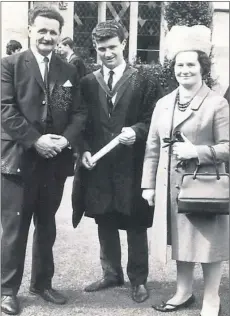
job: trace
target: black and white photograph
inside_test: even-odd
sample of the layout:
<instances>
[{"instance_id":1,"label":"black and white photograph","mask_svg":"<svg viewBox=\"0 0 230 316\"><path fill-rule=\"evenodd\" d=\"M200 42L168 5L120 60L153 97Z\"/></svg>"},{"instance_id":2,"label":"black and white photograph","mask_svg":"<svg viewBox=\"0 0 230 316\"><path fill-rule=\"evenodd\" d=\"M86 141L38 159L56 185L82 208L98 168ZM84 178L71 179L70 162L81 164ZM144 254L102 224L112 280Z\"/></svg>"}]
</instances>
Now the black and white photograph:
<instances>
[{"instance_id":1,"label":"black and white photograph","mask_svg":"<svg viewBox=\"0 0 230 316\"><path fill-rule=\"evenodd\" d=\"M42 316L161 316L230 316L229 294L229 88L229 1L1 1L1 248L1 315Z\"/></svg>"}]
</instances>

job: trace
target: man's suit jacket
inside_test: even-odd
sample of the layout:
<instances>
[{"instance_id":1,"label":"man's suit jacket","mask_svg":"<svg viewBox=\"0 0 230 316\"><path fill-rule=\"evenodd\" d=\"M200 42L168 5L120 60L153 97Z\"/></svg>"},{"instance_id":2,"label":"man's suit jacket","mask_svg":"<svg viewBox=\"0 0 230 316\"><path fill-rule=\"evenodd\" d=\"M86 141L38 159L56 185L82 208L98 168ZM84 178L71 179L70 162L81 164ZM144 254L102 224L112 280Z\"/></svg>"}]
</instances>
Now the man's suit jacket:
<instances>
[{"instance_id":1,"label":"man's suit jacket","mask_svg":"<svg viewBox=\"0 0 230 316\"><path fill-rule=\"evenodd\" d=\"M70 57L69 62L71 64L75 66L76 67L79 78L80 79L86 75L86 68L82 60L78 56L73 53Z\"/></svg>"},{"instance_id":2,"label":"man's suit jacket","mask_svg":"<svg viewBox=\"0 0 230 316\"><path fill-rule=\"evenodd\" d=\"M121 132L122 127L132 127L136 134L136 140L135 144L131 146L127 146L120 144L108 154L99 161L95 167L90 171L85 170L86 192L85 198L86 208L86 215L91 216L108 213L106 212L114 210L126 215L133 215L133 220L137 225L144 226L151 226L152 220L152 215L145 200L141 196L141 173L144 154L145 142L147 137L150 120L155 103L159 97L159 91L156 81L157 78L152 78L129 66L128 66L123 76L117 83L117 93L112 114L109 119L106 95L110 93L101 73L100 70L86 76L81 81L81 87L82 97L87 105L89 111L85 135L85 150L89 150L93 154L104 146Z\"/></svg>"},{"instance_id":3,"label":"man's suit jacket","mask_svg":"<svg viewBox=\"0 0 230 316\"><path fill-rule=\"evenodd\" d=\"M21 174L25 169L28 170L35 162L37 154L33 145L41 135L45 134L47 111L47 106L44 83L36 60L31 50L7 57L2 59L2 83L1 87L2 127L2 173ZM53 53L50 63L49 72L50 105L53 121L53 133L63 135L69 142L73 149L77 147L80 135L83 129L86 116L86 110L80 103L78 83L76 69L72 66L66 63ZM72 152L66 148L62 153L57 155L56 160L60 160L63 174L71 175L73 165L72 160Z\"/></svg>"}]
</instances>

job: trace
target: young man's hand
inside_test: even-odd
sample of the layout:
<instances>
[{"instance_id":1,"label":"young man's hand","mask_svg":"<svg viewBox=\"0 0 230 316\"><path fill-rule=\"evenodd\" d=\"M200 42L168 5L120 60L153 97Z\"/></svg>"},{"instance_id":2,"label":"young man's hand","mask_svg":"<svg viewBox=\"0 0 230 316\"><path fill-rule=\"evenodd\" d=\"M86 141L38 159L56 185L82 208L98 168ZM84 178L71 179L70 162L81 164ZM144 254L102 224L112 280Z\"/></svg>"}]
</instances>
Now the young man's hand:
<instances>
[{"instance_id":1,"label":"young man's hand","mask_svg":"<svg viewBox=\"0 0 230 316\"><path fill-rule=\"evenodd\" d=\"M86 169L90 170L97 164L92 161L92 156L90 152L87 151L83 153L82 159L82 163L83 165Z\"/></svg>"},{"instance_id":2,"label":"young man's hand","mask_svg":"<svg viewBox=\"0 0 230 316\"><path fill-rule=\"evenodd\" d=\"M121 132L122 132L119 138L119 142L125 145L133 145L136 140L136 134L134 130L130 127L124 127Z\"/></svg>"}]
</instances>

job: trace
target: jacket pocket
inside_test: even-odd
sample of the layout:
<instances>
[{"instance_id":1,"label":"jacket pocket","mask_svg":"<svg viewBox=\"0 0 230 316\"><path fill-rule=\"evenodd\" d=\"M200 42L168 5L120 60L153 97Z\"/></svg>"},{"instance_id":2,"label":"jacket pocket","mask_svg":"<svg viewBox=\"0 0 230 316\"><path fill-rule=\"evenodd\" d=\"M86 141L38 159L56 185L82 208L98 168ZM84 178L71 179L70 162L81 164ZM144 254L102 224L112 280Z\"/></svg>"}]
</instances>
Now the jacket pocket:
<instances>
[{"instance_id":1,"label":"jacket pocket","mask_svg":"<svg viewBox=\"0 0 230 316\"><path fill-rule=\"evenodd\" d=\"M22 146L16 142L9 139L2 139L1 142L1 172L5 174L16 174L20 175L21 173L21 161L24 150Z\"/></svg>"}]
</instances>

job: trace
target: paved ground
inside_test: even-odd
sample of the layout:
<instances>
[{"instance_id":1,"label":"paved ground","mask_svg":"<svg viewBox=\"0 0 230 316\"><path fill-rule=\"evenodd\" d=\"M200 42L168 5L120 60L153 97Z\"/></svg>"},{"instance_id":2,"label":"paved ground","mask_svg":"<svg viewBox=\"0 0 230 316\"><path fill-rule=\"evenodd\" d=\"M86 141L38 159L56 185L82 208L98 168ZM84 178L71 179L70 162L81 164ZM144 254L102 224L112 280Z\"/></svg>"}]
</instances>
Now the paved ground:
<instances>
[{"instance_id":1,"label":"paved ground","mask_svg":"<svg viewBox=\"0 0 230 316\"><path fill-rule=\"evenodd\" d=\"M150 273L149 278L150 298L145 302L141 304L134 303L130 298L129 285L127 275L125 286L92 294L83 292L83 287L101 276L101 270L99 262L99 251L96 226L93 220L84 218L77 229L73 230L71 222L71 211L70 196L71 192L72 178L69 178L66 183L64 195L57 217L57 239L55 245L54 252L56 267L56 272L53 281L54 288L59 289L69 298L68 304L63 306L55 306L29 294L28 290L30 275L32 229L30 234L26 260L25 271L21 288L19 294L22 310L21 316L72 316L76 315L97 316L152 316L163 315L150 308L152 302L160 301L171 296L175 288L175 263L171 260L164 269L158 264L154 262L150 262ZM199 316L199 312L201 307L203 284L200 265L195 268L195 275L194 292L196 297L196 301L190 309L171 313L170 316ZM223 277L220 291L223 311L222 316L229 316L229 291L228 264L225 264ZM127 245L125 232L121 232L121 241L123 246L122 259L124 270L127 262Z\"/></svg>"}]
</instances>

